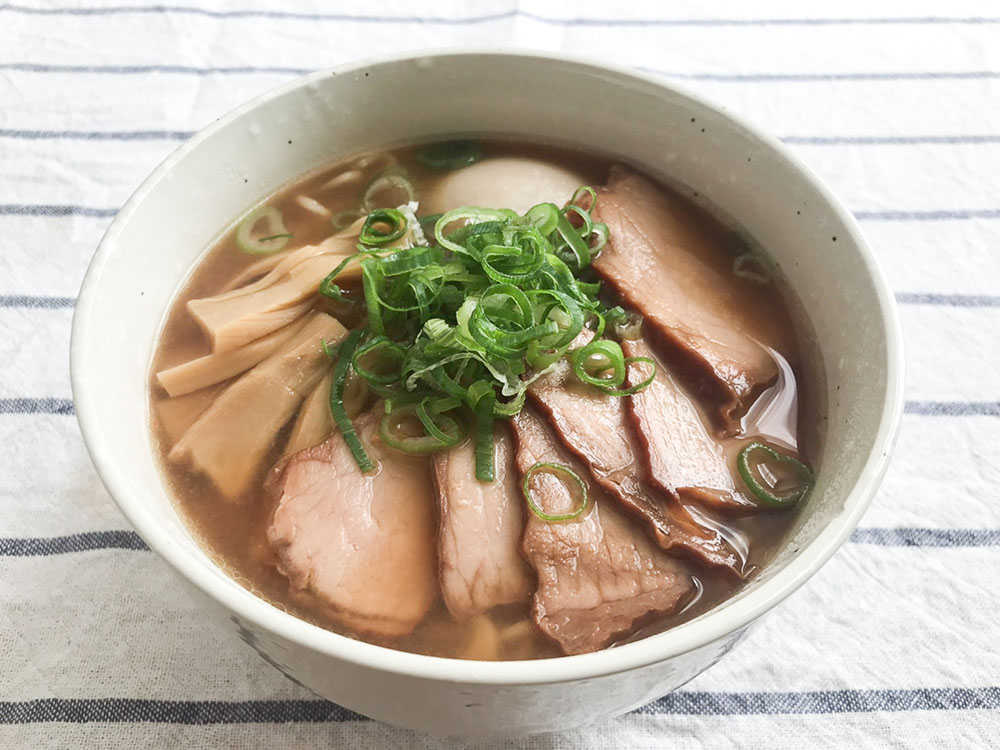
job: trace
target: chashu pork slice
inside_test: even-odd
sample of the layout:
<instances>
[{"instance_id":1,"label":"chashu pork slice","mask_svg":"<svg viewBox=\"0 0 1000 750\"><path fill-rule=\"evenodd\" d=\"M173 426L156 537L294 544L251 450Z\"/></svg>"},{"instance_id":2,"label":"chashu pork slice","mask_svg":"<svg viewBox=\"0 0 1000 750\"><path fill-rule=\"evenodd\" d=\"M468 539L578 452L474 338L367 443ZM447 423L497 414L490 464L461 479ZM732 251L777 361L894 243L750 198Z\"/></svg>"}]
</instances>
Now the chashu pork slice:
<instances>
[{"instance_id":1,"label":"chashu pork slice","mask_svg":"<svg viewBox=\"0 0 1000 750\"><path fill-rule=\"evenodd\" d=\"M744 561L718 530L695 518L674 494L655 491L646 481L646 473L638 447L633 444L623 398L608 395L576 378L567 360L563 359L530 386L529 395L541 414L547 417L556 436L565 447L582 461L596 482L628 511L645 522L657 544L668 552L685 556L738 577L742 577ZM577 346L587 339L580 337Z\"/></svg>"},{"instance_id":2,"label":"chashu pork slice","mask_svg":"<svg viewBox=\"0 0 1000 750\"><path fill-rule=\"evenodd\" d=\"M662 491L727 514L747 514L757 511L759 507L736 488L722 445L708 432L696 407L666 369L660 364L649 386L625 399L625 407L645 461L650 483ZM644 340L621 340L622 350L626 357L655 359L652 350ZM649 378L652 366L643 361L629 365L626 384L633 387Z\"/></svg>"},{"instance_id":3,"label":"chashu pork slice","mask_svg":"<svg viewBox=\"0 0 1000 750\"><path fill-rule=\"evenodd\" d=\"M607 223L610 239L593 264L594 270L620 294L627 304L645 316L645 329L671 366L692 390L709 402L716 427L724 434L733 434L739 429L739 419L759 393L779 375L776 362L761 342L783 329L761 288L749 289L747 282L714 266L708 259L717 255L725 236L712 222L677 197L670 195L645 178L624 168L612 167L606 187L600 189L593 219Z\"/></svg>"},{"instance_id":4,"label":"chashu pork slice","mask_svg":"<svg viewBox=\"0 0 1000 750\"><path fill-rule=\"evenodd\" d=\"M635 631L649 619L674 613L694 592L693 580L686 564L657 548L645 533L617 508L615 503L572 461L541 418L528 407L511 419L516 441L516 466L523 475L539 461L572 466L589 486L590 510L578 519L564 522L547 522L528 510L522 550L537 573L538 583L531 612L540 629L555 641L567 655L597 651ZM572 511L577 501L562 482L552 474L536 473L531 480L533 499L541 511L553 515Z\"/></svg>"},{"instance_id":5,"label":"chashu pork slice","mask_svg":"<svg viewBox=\"0 0 1000 750\"><path fill-rule=\"evenodd\" d=\"M336 618L357 631L389 637L407 635L426 614L437 594L437 565L433 492L426 459L392 451L377 441L375 415L369 414L356 419L356 430L378 467L375 472L363 475L339 432L320 444L297 453L279 463L268 480L268 487L278 503L266 534L283 572L294 588L304 591L330 608Z\"/></svg>"},{"instance_id":6,"label":"chashu pork slice","mask_svg":"<svg viewBox=\"0 0 1000 750\"><path fill-rule=\"evenodd\" d=\"M439 551L442 594L448 610L456 620L464 620L499 605L528 602L533 584L531 573L519 550L524 522L523 502L514 467L510 438L501 426L495 432L495 480L488 483L479 481L475 474L475 441L433 455L433 464L439 507Z\"/></svg>"}]
</instances>

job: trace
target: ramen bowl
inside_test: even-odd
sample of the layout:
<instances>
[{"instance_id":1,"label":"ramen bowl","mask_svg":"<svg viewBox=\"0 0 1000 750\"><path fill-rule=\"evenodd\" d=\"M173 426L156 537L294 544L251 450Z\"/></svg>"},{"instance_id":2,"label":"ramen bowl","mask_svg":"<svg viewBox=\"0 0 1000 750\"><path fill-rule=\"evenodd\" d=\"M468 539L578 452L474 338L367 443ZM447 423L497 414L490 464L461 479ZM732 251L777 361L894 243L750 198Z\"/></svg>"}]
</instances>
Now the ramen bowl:
<instances>
[{"instance_id":1,"label":"ramen bowl","mask_svg":"<svg viewBox=\"0 0 1000 750\"><path fill-rule=\"evenodd\" d=\"M72 328L72 380L76 411L90 455L112 497L151 549L164 558L208 612L292 679L348 709L391 724L442 734L491 735L562 730L625 712L675 689L723 657L760 618L810 578L851 534L885 472L903 409L901 337L892 295L854 220L822 183L775 139L692 93L658 78L582 59L543 53L454 50L409 54L355 63L300 78L247 103L194 136L155 170L119 212L94 256L82 288ZM450 135L515 137L616 156L705 198L766 248L802 304L825 364L827 417L816 488L769 564L728 600L704 614L658 635L600 652L534 661L482 662L432 657L371 645L314 626L258 598L229 577L199 546L172 502L158 469L149 423L149 369L155 343L172 300L198 260L234 217L310 169L357 152Z\"/></svg>"}]
</instances>

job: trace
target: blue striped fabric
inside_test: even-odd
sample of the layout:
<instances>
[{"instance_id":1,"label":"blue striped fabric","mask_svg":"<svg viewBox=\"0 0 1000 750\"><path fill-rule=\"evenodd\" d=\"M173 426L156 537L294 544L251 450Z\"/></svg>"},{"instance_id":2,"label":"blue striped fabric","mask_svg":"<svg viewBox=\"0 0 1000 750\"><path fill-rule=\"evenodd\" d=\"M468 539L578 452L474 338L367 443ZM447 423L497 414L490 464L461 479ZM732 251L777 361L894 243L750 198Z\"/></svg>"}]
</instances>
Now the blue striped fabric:
<instances>
[{"instance_id":1,"label":"blue striped fabric","mask_svg":"<svg viewBox=\"0 0 1000 750\"><path fill-rule=\"evenodd\" d=\"M15 724L38 723L130 723L143 722L192 725L284 723L297 722L318 723L367 721L364 717L326 701L318 700L246 701L238 702L208 701L159 701L135 699L78 700L42 699L20 703L0 703L0 723ZM679 691L667 695L637 710L634 714L689 716L731 716L973 710L1000 708L1000 687L975 688L892 690L839 690L835 691L731 693Z\"/></svg>"},{"instance_id":2,"label":"blue striped fabric","mask_svg":"<svg viewBox=\"0 0 1000 750\"><path fill-rule=\"evenodd\" d=\"M937 15L917 16L814 18L800 17L770 18L671 18L644 16L631 18L599 17L557 18L519 9L483 15L457 15L453 17L427 15L374 15L291 11L272 9L254 9L224 10L191 6L174 5L71 7L50 8L13 4L1 4L0 12L54 16L98 16L132 14L180 15L184 14L217 18L252 18L369 23L395 26L409 24L435 23L454 25L486 23L520 17L557 26L633 27L693 26L705 27L744 26L790 26L941 25L960 24L983 25L1000 23L1000 18L983 16L943 16Z\"/></svg>"},{"instance_id":3,"label":"blue striped fabric","mask_svg":"<svg viewBox=\"0 0 1000 750\"><path fill-rule=\"evenodd\" d=\"M906 415L898 453L873 507L838 556L718 665L683 688L621 718L563 735L475 746L536 748L741 747L1000 748L1000 652L995 643L1000 613L1000 329L1000 85L997 8L970 0L867 3L849 0L823 12L788 0L757 4L724 0L711 6L495 0L473 5L456 0L288 4L272 0L139 4L37 0L0 7L0 466L0 747L467 747L463 742L413 736L372 722L290 683L203 616L112 505L91 466L75 424L66 363L75 297L93 247L135 185L183 140L239 103L299 74L367 55L436 45L502 43L591 54L681 81L773 131L827 181L863 225L897 295L908 345Z\"/></svg>"},{"instance_id":4,"label":"blue striped fabric","mask_svg":"<svg viewBox=\"0 0 1000 750\"><path fill-rule=\"evenodd\" d=\"M40 538L0 538L0 557L23 557L56 555L105 550L150 551L137 532L125 530L104 531L86 532L64 536ZM850 536L851 543L895 547L985 547L1000 546L1000 529L868 528L858 528Z\"/></svg>"}]
</instances>

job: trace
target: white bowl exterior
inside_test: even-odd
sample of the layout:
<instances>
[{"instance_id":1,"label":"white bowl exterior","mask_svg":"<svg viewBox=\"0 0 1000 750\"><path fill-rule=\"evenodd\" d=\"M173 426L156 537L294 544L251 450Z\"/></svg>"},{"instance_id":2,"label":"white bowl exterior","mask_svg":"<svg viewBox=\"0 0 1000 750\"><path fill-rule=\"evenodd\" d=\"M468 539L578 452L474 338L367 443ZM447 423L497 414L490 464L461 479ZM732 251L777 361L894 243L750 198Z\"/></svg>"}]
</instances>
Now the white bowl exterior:
<instances>
[{"instance_id":1,"label":"white bowl exterior","mask_svg":"<svg viewBox=\"0 0 1000 750\"><path fill-rule=\"evenodd\" d=\"M72 376L75 405L87 445L105 484L137 530L242 636L295 679L349 709L399 725L443 733L489 734L562 729L629 709L681 685L725 653L753 621L806 580L852 532L884 473L903 407L900 338L893 299L854 221L817 180L776 142L718 108L658 80L573 59L538 53L449 51L363 63L303 78L262 96L194 136L153 173L119 213L96 253L77 304L72 343ZM666 633L609 652L530 663L472 663L402 653L354 641L304 623L255 598L219 570L192 539L162 485L148 431L147 378L154 342L176 290L226 222L302 173L339 156L407 140L458 133L501 134L560 142L619 156L710 197L762 244L778 263L807 310L825 361L829 416L817 486L791 535L769 567L738 595L710 613Z\"/></svg>"}]
</instances>

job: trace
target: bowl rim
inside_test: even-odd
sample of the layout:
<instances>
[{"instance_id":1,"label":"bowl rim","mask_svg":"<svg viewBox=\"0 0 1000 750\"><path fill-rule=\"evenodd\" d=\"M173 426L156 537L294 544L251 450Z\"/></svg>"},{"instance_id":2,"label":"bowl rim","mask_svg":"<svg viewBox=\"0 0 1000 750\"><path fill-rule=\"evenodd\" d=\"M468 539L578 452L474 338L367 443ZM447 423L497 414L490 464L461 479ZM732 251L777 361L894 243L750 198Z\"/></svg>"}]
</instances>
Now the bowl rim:
<instances>
[{"instance_id":1,"label":"bowl rim","mask_svg":"<svg viewBox=\"0 0 1000 750\"><path fill-rule=\"evenodd\" d=\"M606 676L659 663L710 644L739 631L784 600L810 578L848 538L869 505L886 470L899 430L903 409L903 364L902 335L894 297L875 257L853 217L829 189L787 146L749 121L668 78L574 54L537 50L473 46L414 50L360 59L293 79L256 96L203 128L168 156L140 185L118 212L101 241L87 269L74 312L71 341L71 382L76 414L86 447L99 475L116 504L149 547L195 588L247 622L309 650L361 667L427 680L490 685L523 685L555 683ZM100 334L91 325L90 309L95 302L103 268L115 252L115 240L141 203L170 170L198 144L266 102L333 75L343 75L378 66L424 59L462 57L504 57L570 66L589 72L615 76L618 82L635 81L687 99L730 121L781 157L818 191L857 249L873 285L886 338L886 394L872 451L844 500L845 512L800 551L778 572L736 601L664 632L619 647L586 654L527 661L483 662L416 654L351 639L294 617L219 576L207 575L203 562L163 534L153 514L147 510L101 446L105 433L86 377L88 340Z\"/></svg>"}]
</instances>

